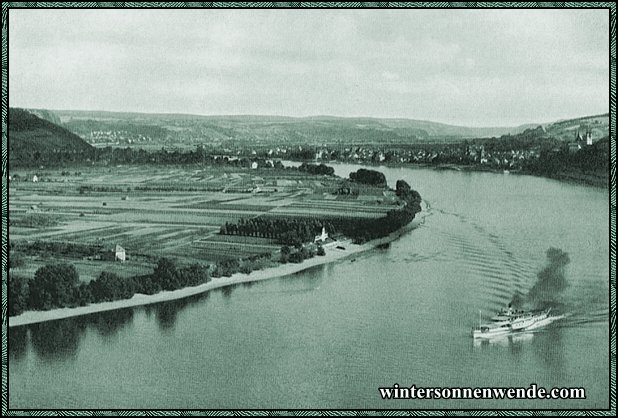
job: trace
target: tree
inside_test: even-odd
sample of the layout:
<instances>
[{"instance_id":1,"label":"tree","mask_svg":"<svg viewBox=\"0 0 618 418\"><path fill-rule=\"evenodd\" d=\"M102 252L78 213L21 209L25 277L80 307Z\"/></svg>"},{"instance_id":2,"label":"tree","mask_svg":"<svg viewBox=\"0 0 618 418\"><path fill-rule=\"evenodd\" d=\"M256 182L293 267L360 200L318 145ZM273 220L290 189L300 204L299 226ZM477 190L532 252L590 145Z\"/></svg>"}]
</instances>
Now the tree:
<instances>
[{"instance_id":1,"label":"tree","mask_svg":"<svg viewBox=\"0 0 618 418\"><path fill-rule=\"evenodd\" d=\"M16 276L11 274L8 279L8 315L11 316L18 315L26 310L28 301L28 279L23 277Z\"/></svg>"},{"instance_id":2,"label":"tree","mask_svg":"<svg viewBox=\"0 0 618 418\"><path fill-rule=\"evenodd\" d=\"M407 194L407 193L411 191L411 188L408 183L403 180L397 180L396 185L396 192L397 196L403 196Z\"/></svg>"},{"instance_id":3,"label":"tree","mask_svg":"<svg viewBox=\"0 0 618 418\"><path fill-rule=\"evenodd\" d=\"M34 278L30 283L29 306L34 309L45 310L57 307L65 307L74 304L74 293L79 281L79 276L74 266L66 263L61 264L47 265L40 268L36 271Z\"/></svg>"},{"instance_id":4,"label":"tree","mask_svg":"<svg viewBox=\"0 0 618 418\"><path fill-rule=\"evenodd\" d=\"M78 306L84 306L91 302L92 300L91 290L88 284L81 282L75 290L75 294L74 301Z\"/></svg>"},{"instance_id":5,"label":"tree","mask_svg":"<svg viewBox=\"0 0 618 418\"><path fill-rule=\"evenodd\" d=\"M90 299L95 302L100 302L131 298L135 292L135 287L132 279L128 278L122 278L114 273L103 271L96 280L90 282L88 291L89 291L91 295L79 293L81 297L90 296Z\"/></svg>"},{"instance_id":6,"label":"tree","mask_svg":"<svg viewBox=\"0 0 618 418\"><path fill-rule=\"evenodd\" d=\"M353 172L349 174L350 179L359 183L374 185L386 185L386 179L384 174L378 171L365 169L360 168L357 172Z\"/></svg>"},{"instance_id":7,"label":"tree","mask_svg":"<svg viewBox=\"0 0 618 418\"><path fill-rule=\"evenodd\" d=\"M323 247L324 246L319 245L317 249L317 255L319 256L323 256L325 255L325 251Z\"/></svg>"},{"instance_id":8,"label":"tree","mask_svg":"<svg viewBox=\"0 0 618 418\"><path fill-rule=\"evenodd\" d=\"M228 259L222 261L218 263L217 268L218 272L223 276L228 277L235 273L239 271L240 267L240 263L238 259Z\"/></svg>"},{"instance_id":9,"label":"tree","mask_svg":"<svg viewBox=\"0 0 618 418\"><path fill-rule=\"evenodd\" d=\"M240 272L244 274L249 274L253 271L253 267L251 262L247 261L246 262L242 264L240 268Z\"/></svg>"},{"instance_id":10,"label":"tree","mask_svg":"<svg viewBox=\"0 0 618 418\"><path fill-rule=\"evenodd\" d=\"M179 276L185 277L181 281L183 286L195 286L200 284L207 283L210 279L208 271L208 267L201 266L197 264L193 264L189 266L178 270Z\"/></svg>"},{"instance_id":11,"label":"tree","mask_svg":"<svg viewBox=\"0 0 618 418\"><path fill-rule=\"evenodd\" d=\"M175 262L169 258L164 257L159 260L157 266L154 271L153 276L154 280L159 282L161 286L164 290L174 290L178 288L177 271Z\"/></svg>"},{"instance_id":12,"label":"tree","mask_svg":"<svg viewBox=\"0 0 618 418\"><path fill-rule=\"evenodd\" d=\"M295 263L301 263L303 260L302 255L299 253L301 252L293 252L288 258L290 262Z\"/></svg>"},{"instance_id":13,"label":"tree","mask_svg":"<svg viewBox=\"0 0 618 418\"><path fill-rule=\"evenodd\" d=\"M135 276L133 281L135 285L135 289L136 293L141 293L149 295L155 294L161 291L162 289L160 282L154 277L154 274L145 275L136 277Z\"/></svg>"}]
</instances>

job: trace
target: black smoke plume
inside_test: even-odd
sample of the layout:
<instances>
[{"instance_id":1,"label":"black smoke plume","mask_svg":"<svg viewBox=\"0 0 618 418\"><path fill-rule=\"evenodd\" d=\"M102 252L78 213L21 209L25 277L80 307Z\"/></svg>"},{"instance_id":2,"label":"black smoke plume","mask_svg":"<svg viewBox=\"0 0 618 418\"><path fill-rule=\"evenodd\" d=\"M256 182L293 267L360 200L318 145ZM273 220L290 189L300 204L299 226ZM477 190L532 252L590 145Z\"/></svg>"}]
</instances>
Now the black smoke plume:
<instances>
[{"instance_id":1,"label":"black smoke plume","mask_svg":"<svg viewBox=\"0 0 618 418\"><path fill-rule=\"evenodd\" d=\"M547 265L537 274L537 281L528 294L528 299L535 301L555 301L558 294L564 290L568 285L565 275L565 269L570 261L568 254L560 249L556 248L551 248L547 250Z\"/></svg>"},{"instance_id":2,"label":"black smoke plume","mask_svg":"<svg viewBox=\"0 0 618 418\"><path fill-rule=\"evenodd\" d=\"M557 248L549 248L546 253L547 257L547 264L537 275L537 280L527 295L516 293L511 302L513 308L518 308L528 303L539 305L550 305L559 301L559 295L568 285L565 274L565 270L570 261L569 254Z\"/></svg>"}]
</instances>

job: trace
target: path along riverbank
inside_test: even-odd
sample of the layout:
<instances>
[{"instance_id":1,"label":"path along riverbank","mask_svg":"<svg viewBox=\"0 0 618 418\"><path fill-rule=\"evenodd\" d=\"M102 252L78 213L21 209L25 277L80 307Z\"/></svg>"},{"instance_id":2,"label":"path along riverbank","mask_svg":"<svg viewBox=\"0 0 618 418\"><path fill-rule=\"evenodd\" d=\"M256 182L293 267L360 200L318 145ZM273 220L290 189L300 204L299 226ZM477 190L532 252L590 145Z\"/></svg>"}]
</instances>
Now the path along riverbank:
<instances>
[{"instance_id":1,"label":"path along riverbank","mask_svg":"<svg viewBox=\"0 0 618 418\"><path fill-rule=\"evenodd\" d=\"M361 245L353 243L349 240L338 241L335 246L327 247L325 256L316 256L297 264L293 263L283 264L262 270L253 271L249 274L236 273L229 277L212 278L210 282L192 287L188 287L171 291L163 291L153 295L135 294L132 298L108 302L97 303L81 307L55 309L44 311L28 311L16 316L8 318L8 327L14 327L96 313L180 299L195 295L226 286L275 278L290 275L317 266L344 259L352 255L367 251L395 240L407 232L421 224L426 214L425 209L416 216L415 220L405 227L381 239L373 240ZM423 202L422 207L426 208L428 206Z\"/></svg>"}]
</instances>

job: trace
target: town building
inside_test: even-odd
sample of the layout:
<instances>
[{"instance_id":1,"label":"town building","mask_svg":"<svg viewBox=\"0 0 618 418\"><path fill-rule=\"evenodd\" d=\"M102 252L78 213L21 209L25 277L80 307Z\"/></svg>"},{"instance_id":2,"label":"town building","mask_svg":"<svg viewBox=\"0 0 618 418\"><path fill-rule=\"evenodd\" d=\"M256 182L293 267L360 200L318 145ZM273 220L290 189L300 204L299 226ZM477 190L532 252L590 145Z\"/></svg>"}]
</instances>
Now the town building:
<instances>
[{"instance_id":1,"label":"town building","mask_svg":"<svg viewBox=\"0 0 618 418\"><path fill-rule=\"evenodd\" d=\"M593 144L592 139L592 135L590 130L587 130L584 137L581 135L579 131L577 131L574 142L568 144L569 152L576 152L587 146L591 146Z\"/></svg>"},{"instance_id":2,"label":"town building","mask_svg":"<svg viewBox=\"0 0 618 418\"><path fill-rule=\"evenodd\" d=\"M578 130L576 135L575 142L579 144L582 148L584 145L589 146L593 144L592 139L592 135L590 130L586 130L585 136L582 136Z\"/></svg>"}]
</instances>

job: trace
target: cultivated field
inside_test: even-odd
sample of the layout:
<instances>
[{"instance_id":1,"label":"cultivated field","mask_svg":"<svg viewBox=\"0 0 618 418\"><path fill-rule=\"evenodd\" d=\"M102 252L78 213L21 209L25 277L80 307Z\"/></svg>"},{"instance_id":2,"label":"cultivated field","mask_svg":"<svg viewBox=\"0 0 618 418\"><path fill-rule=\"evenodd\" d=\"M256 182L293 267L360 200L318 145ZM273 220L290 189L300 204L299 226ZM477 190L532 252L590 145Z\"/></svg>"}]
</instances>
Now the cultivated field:
<instances>
[{"instance_id":1,"label":"cultivated field","mask_svg":"<svg viewBox=\"0 0 618 418\"><path fill-rule=\"evenodd\" d=\"M76 266L83 280L91 280L104 270L115 272L122 276L149 273L160 256L174 257L181 264L197 263L206 264L228 259L276 252L281 246L274 240L262 238L218 235L221 225L260 216L326 219L340 217L377 218L396 207L396 199L393 193L373 188L361 189L358 195L341 196L331 193L340 187L342 179L310 175L288 170L258 170L220 168L119 166L82 168L78 171L55 170L17 171L12 173L9 185L9 241L18 253L20 244L41 242L80 245L92 249L92 254L53 254L32 249L21 255L24 263L13 271L30 277L41 266L51 262L66 261ZM123 263L104 260L100 253L111 251L118 244L126 250L127 260Z\"/></svg>"}]
</instances>

